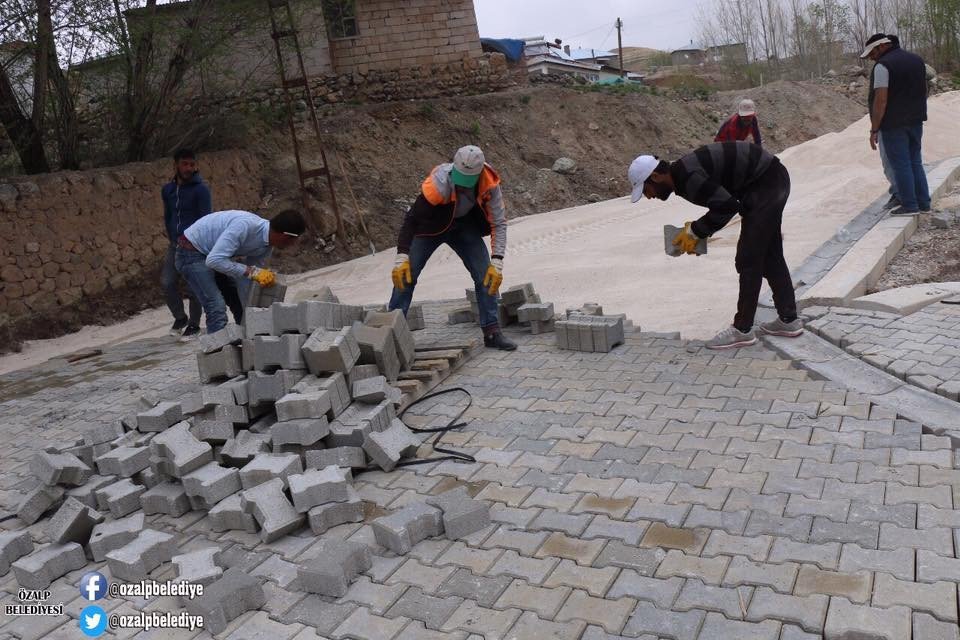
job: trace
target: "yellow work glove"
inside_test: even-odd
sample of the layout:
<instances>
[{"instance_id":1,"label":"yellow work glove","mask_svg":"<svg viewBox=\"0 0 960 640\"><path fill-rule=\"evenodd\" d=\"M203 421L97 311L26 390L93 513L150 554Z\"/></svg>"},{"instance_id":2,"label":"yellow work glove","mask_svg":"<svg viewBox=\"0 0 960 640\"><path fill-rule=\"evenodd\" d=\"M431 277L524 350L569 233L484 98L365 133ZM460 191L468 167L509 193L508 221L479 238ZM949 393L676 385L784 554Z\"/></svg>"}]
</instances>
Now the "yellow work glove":
<instances>
[{"instance_id":1,"label":"yellow work glove","mask_svg":"<svg viewBox=\"0 0 960 640\"><path fill-rule=\"evenodd\" d=\"M503 279L502 270L503 272L503 262L501 258L493 258L490 263L486 272L483 282L483 286L488 288L488 292L491 296L497 294Z\"/></svg>"},{"instance_id":2,"label":"yellow work glove","mask_svg":"<svg viewBox=\"0 0 960 640\"><path fill-rule=\"evenodd\" d=\"M408 254L397 253L395 265L392 271L392 279L394 287L399 291L403 291L408 284L412 284L412 273Z\"/></svg>"},{"instance_id":3,"label":"yellow work glove","mask_svg":"<svg viewBox=\"0 0 960 640\"><path fill-rule=\"evenodd\" d=\"M248 276L250 279L258 283L261 287L266 288L272 287L276 282L276 274L272 271L268 269L253 267L251 267Z\"/></svg>"},{"instance_id":4,"label":"yellow work glove","mask_svg":"<svg viewBox=\"0 0 960 640\"><path fill-rule=\"evenodd\" d=\"M691 222L686 222L683 231L676 236L673 241L672 244L680 249L684 254L696 254L696 246L699 240L699 239L694 233L691 228Z\"/></svg>"}]
</instances>

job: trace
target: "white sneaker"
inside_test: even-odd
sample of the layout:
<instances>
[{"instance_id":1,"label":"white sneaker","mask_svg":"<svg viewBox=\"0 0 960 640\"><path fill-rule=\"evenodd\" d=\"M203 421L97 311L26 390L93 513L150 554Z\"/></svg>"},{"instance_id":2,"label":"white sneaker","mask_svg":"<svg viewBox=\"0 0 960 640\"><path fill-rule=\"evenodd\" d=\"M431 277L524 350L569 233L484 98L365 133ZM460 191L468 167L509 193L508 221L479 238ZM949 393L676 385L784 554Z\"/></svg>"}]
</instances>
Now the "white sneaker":
<instances>
[{"instance_id":1,"label":"white sneaker","mask_svg":"<svg viewBox=\"0 0 960 640\"><path fill-rule=\"evenodd\" d=\"M762 333L775 336L790 337L799 337L804 331L803 322L798 318L793 321L788 323L778 318L770 322L762 323L759 328Z\"/></svg>"},{"instance_id":2,"label":"white sneaker","mask_svg":"<svg viewBox=\"0 0 960 640\"><path fill-rule=\"evenodd\" d=\"M735 326L730 326L721 331L713 338L707 341L705 345L707 348L717 350L728 349L749 346L757 343L758 339L753 329L747 332L741 332Z\"/></svg>"}]
</instances>

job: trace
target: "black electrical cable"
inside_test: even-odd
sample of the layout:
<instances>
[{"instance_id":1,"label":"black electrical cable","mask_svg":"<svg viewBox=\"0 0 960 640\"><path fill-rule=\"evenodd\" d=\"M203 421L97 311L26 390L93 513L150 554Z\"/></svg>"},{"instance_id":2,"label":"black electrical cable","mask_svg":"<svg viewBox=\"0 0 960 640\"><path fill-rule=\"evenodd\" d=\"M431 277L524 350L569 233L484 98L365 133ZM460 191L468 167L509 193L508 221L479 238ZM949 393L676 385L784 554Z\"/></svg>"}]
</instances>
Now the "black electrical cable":
<instances>
[{"instance_id":1,"label":"black electrical cable","mask_svg":"<svg viewBox=\"0 0 960 640\"><path fill-rule=\"evenodd\" d=\"M445 433L466 426L467 422L458 422L472 405L472 394L463 387L452 387L426 395L416 400L403 409L398 416L401 421L406 412L421 403L436 397L459 392L465 394L467 398L467 404L444 426L432 428L419 428L407 426L413 433L437 434L430 444L434 451L444 455L437 457L407 460L402 460L396 464L395 468L435 463L449 460L464 463L476 463L476 458L463 452L437 446ZM354 471L354 475L368 471L379 470L378 466Z\"/></svg>"}]
</instances>

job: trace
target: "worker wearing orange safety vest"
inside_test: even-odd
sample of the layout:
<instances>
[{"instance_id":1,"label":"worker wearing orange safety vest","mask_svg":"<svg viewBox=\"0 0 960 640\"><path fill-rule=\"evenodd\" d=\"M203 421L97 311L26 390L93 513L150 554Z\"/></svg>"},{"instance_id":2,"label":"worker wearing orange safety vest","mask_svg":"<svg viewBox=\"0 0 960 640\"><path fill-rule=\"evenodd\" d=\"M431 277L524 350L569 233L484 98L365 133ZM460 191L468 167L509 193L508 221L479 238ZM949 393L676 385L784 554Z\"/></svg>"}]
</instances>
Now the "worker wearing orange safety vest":
<instances>
[{"instance_id":1,"label":"worker wearing orange safety vest","mask_svg":"<svg viewBox=\"0 0 960 640\"><path fill-rule=\"evenodd\" d=\"M405 216L397 239L397 255L392 275L394 287L389 306L390 310L399 309L407 314L419 275L434 251L445 243L459 256L470 273L474 283L485 346L504 350L513 350L517 346L502 335L498 319L498 293L502 280L507 224L499 176L491 166L486 164L482 150L473 145L463 147L456 152L452 163L444 163L434 168L421 185L421 192ZM488 234L491 239L492 257L483 240Z\"/></svg>"}]
</instances>

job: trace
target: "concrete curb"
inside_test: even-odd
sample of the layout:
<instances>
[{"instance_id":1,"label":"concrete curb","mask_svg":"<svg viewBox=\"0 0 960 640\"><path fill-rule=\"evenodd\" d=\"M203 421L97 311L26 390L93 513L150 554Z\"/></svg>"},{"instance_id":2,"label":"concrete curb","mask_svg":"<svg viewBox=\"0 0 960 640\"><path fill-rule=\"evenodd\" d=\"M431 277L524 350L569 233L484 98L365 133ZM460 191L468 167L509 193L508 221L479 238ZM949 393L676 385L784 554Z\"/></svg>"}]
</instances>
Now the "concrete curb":
<instances>
[{"instance_id":1,"label":"concrete curb","mask_svg":"<svg viewBox=\"0 0 960 640\"><path fill-rule=\"evenodd\" d=\"M886 266L916 229L917 223L915 217L891 218L883 208L887 199L885 195L872 203L809 256L792 274L800 309L816 305L833 306L850 306L851 299L862 296L881 276ZM939 162L927 175L933 199L941 197L960 179L960 156ZM772 296L767 290L761 299L761 307L773 308Z\"/></svg>"},{"instance_id":2,"label":"concrete curb","mask_svg":"<svg viewBox=\"0 0 960 640\"><path fill-rule=\"evenodd\" d=\"M793 361L798 367L808 371L816 378L830 380L862 394L875 404L895 411L898 416L922 424L927 432L950 437L956 447L960 447L960 404L917 387L880 370L809 332L795 338L763 336L765 343L778 354Z\"/></svg>"},{"instance_id":3,"label":"concrete curb","mask_svg":"<svg viewBox=\"0 0 960 640\"><path fill-rule=\"evenodd\" d=\"M847 306L851 308L892 313L904 316L910 315L929 305L960 294L960 282L942 282L940 283L925 283L895 288L856 298L850 301Z\"/></svg>"}]
</instances>

